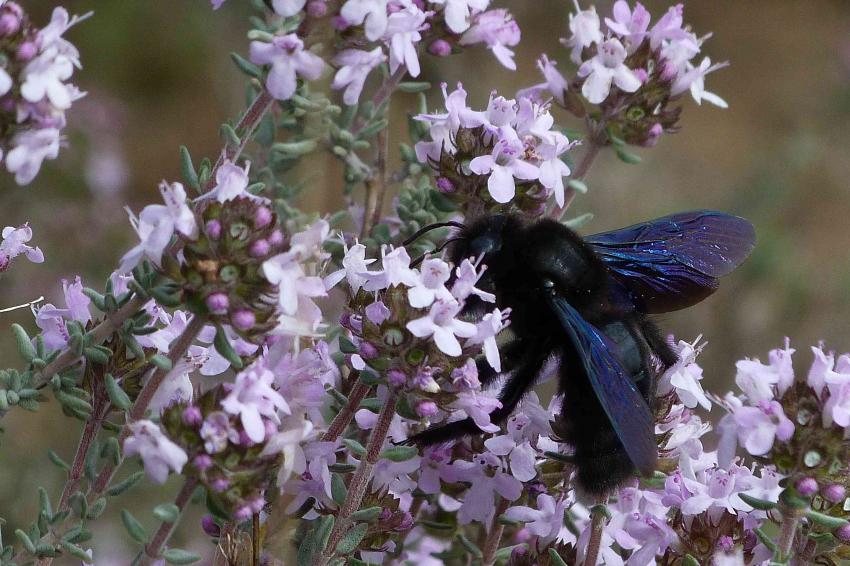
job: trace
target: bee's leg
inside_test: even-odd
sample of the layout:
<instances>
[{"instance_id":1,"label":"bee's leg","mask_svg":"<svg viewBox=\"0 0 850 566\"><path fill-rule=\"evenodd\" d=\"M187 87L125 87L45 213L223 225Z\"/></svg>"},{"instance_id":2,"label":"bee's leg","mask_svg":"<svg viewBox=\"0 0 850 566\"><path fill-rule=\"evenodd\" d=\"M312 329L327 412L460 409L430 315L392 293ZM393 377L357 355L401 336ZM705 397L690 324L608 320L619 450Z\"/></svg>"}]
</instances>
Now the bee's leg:
<instances>
[{"instance_id":1,"label":"bee's leg","mask_svg":"<svg viewBox=\"0 0 850 566\"><path fill-rule=\"evenodd\" d=\"M490 421L495 424L501 423L512 413L527 390L532 386L543 367L551 352L551 347L547 344L543 343L524 353L516 369L516 373L510 377L503 387L498 397L503 406L490 414ZM482 432L471 417L444 425L432 427L408 439L403 443L411 445L427 446L449 441L466 436Z\"/></svg>"},{"instance_id":2,"label":"bee's leg","mask_svg":"<svg viewBox=\"0 0 850 566\"><path fill-rule=\"evenodd\" d=\"M479 382L485 387L493 381L500 375L513 371L519 364L522 360L524 343L520 340L516 339L500 347L499 353L501 360L501 371L499 372L492 368L484 356L476 359Z\"/></svg>"},{"instance_id":3,"label":"bee's leg","mask_svg":"<svg viewBox=\"0 0 850 566\"><path fill-rule=\"evenodd\" d=\"M669 368L678 362L678 356L671 346L667 342L663 336L658 326L650 320L646 319L641 322L641 329L645 339L652 351L659 359L662 363L665 370Z\"/></svg>"}]
</instances>

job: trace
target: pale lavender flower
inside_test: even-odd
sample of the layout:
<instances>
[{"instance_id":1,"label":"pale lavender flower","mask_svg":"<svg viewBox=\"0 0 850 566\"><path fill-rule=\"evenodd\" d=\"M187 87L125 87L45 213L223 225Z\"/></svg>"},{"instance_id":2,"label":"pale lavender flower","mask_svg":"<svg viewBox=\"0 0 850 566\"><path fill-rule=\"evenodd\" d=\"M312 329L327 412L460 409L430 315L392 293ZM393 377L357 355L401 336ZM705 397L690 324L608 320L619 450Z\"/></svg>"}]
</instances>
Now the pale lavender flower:
<instances>
[{"instance_id":1,"label":"pale lavender flower","mask_svg":"<svg viewBox=\"0 0 850 566\"><path fill-rule=\"evenodd\" d=\"M437 347L445 354L451 356L460 356L462 351L457 337L469 338L475 335L477 331L475 324L454 318L459 314L462 307L457 301L450 301L438 300L431 307L428 315L407 323L406 328L415 336L421 338L432 336Z\"/></svg>"},{"instance_id":2,"label":"pale lavender flower","mask_svg":"<svg viewBox=\"0 0 850 566\"><path fill-rule=\"evenodd\" d=\"M709 510L716 515L724 511L734 515L740 512L750 512L753 508L742 500L739 494L748 490L756 483L753 479L751 471L745 467L734 465L728 470L717 468L711 468L700 474L699 479L682 478L685 487L690 494L681 504L680 509L685 516L697 515Z\"/></svg>"},{"instance_id":3,"label":"pale lavender flower","mask_svg":"<svg viewBox=\"0 0 850 566\"><path fill-rule=\"evenodd\" d=\"M320 57L304 49L304 43L295 33L282 36L277 36L269 43L257 41L252 41L250 45L250 58L253 63L263 65L270 64L271 68L266 81L266 87L271 95L278 100L286 100L292 97L296 89L298 76L310 80L317 80L324 69L325 63Z\"/></svg>"},{"instance_id":4,"label":"pale lavender flower","mask_svg":"<svg viewBox=\"0 0 850 566\"><path fill-rule=\"evenodd\" d=\"M671 88L671 94L675 96L679 94L689 89L693 98L699 105L704 100L721 108L728 108L728 103L723 99L715 94L705 90L705 76L714 71L727 67L730 63L724 62L712 65L710 58L705 57L702 61L699 66L695 66L691 63L687 61L685 70L678 75Z\"/></svg>"},{"instance_id":5,"label":"pale lavender flower","mask_svg":"<svg viewBox=\"0 0 850 566\"><path fill-rule=\"evenodd\" d=\"M579 77L586 78L582 88L582 93L589 102L596 104L603 102L609 95L612 83L625 92L635 92L641 86L641 82L633 71L625 65L626 51L619 39L612 38L605 41L599 45L598 53L591 59L581 64L578 73Z\"/></svg>"},{"instance_id":6,"label":"pale lavender flower","mask_svg":"<svg viewBox=\"0 0 850 566\"><path fill-rule=\"evenodd\" d=\"M233 389L221 402L221 407L227 412L233 415L238 415L249 438L255 443L263 442L265 435L265 426L263 422L263 417L279 424L278 410L289 415L291 411L286 401L272 386L274 379L274 374L260 360L237 375Z\"/></svg>"},{"instance_id":7,"label":"pale lavender flower","mask_svg":"<svg viewBox=\"0 0 850 566\"><path fill-rule=\"evenodd\" d=\"M430 123L430 133L431 141L419 141L415 146L417 158L421 163L427 163L431 160L438 161L443 150L451 153L455 152L454 137L460 127L473 128L485 123L484 113L471 110L467 105L467 93L459 82L455 91L448 93L446 83L442 83L441 87L445 101L446 113L432 114L422 114L415 116L417 120Z\"/></svg>"},{"instance_id":8,"label":"pale lavender flower","mask_svg":"<svg viewBox=\"0 0 850 566\"><path fill-rule=\"evenodd\" d=\"M565 93L569 87L567 79L556 69L557 62L548 58L544 53L537 62L537 66L543 75L545 82L523 89L517 92L517 98L530 98L538 101L543 102L550 96L554 98L561 106L565 106Z\"/></svg>"},{"instance_id":9,"label":"pale lavender flower","mask_svg":"<svg viewBox=\"0 0 850 566\"><path fill-rule=\"evenodd\" d=\"M43 253L39 247L33 247L27 244L32 238L32 231L27 222L21 226L17 228L10 226L5 227L2 231L2 241L0 241L0 272L6 270L14 258L20 255L25 255L30 262L37 263L42 263L44 259Z\"/></svg>"},{"instance_id":10,"label":"pale lavender flower","mask_svg":"<svg viewBox=\"0 0 850 566\"><path fill-rule=\"evenodd\" d=\"M570 169L560 156L573 146L564 136L558 136L556 143L552 144L548 143L541 144L537 149L541 162L539 166L539 182L546 188L554 192L556 202L559 207L563 207L565 203L565 187L563 179L571 174Z\"/></svg>"},{"instance_id":11,"label":"pale lavender flower","mask_svg":"<svg viewBox=\"0 0 850 566\"><path fill-rule=\"evenodd\" d=\"M262 266L262 273L269 282L278 287L278 302L282 312L279 318L279 325L275 332L280 334L297 335L314 335L321 321L321 312L312 299L327 296L326 284L320 277L307 275L302 262L311 246L298 246L293 236L293 244L290 250L265 261Z\"/></svg>"},{"instance_id":12,"label":"pale lavender flower","mask_svg":"<svg viewBox=\"0 0 850 566\"><path fill-rule=\"evenodd\" d=\"M494 146L491 155L478 156L471 161L469 166L472 171L479 175L488 175L488 190L492 198L499 203L506 203L511 201L515 195L516 189L515 179L524 180L533 180L538 178L540 173L539 168L532 164L523 160L524 148L522 141L517 137L515 132L510 132L514 135L509 135L498 140Z\"/></svg>"},{"instance_id":13,"label":"pale lavender flower","mask_svg":"<svg viewBox=\"0 0 850 566\"><path fill-rule=\"evenodd\" d=\"M169 371L156 392L149 405L149 409L155 413L159 413L171 404L184 402L188 403L192 401L194 390L190 377L190 373L200 368L206 360L206 356L198 357L185 357L177 361Z\"/></svg>"},{"instance_id":14,"label":"pale lavender flower","mask_svg":"<svg viewBox=\"0 0 850 566\"><path fill-rule=\"evenodd\" d=\"M466 31L470 27L472 14L486 10L490 3L490 0L431 0L431 3L436 4L445 5L444 12L444 17L447 25L452 32L456 34L460 34Z\"/></svg>"},{"instance_id":15,"label":"pale lavender flower","mask_svg":"<svg viewBox=\"0 0 850 566\"><path fill-rule=\"evenodd\" d=\"M283 461L278 471L277 483L280 487L287 482L293 473L301 474L307 469L307 461L303 446L305 442L312 438L312 434L314 427L310 421L302 419L284 419L284 427L274 435L267 439L261 456L268 456L278 454L282 455Z\"/></svg>"},{"instance_id":16,"label":"pale lavender flower","mask_svg":"<svg viewBox=\"0 0 850 566\"><path fill-rule=\"evenodd\" d=\"M604 40L601 30L599 17L594 6L587 10L579 11L575 14L570 13L569 20L569 26L572 36L562 42L571 49L571 59L577 64L582 63L582 53L583 49L589 47L595 43L600 43Z\"/></svg>"},{"instance_id":17,"label":"pale lavender flower","mask_svg":"<svg viewBox=\"0 0 850 566\"><path fill-rule=\"evenodd\" d=\"M344 89L343 100L346 105L353 105L357 103L369 73L388 58L379 46L369 51L354 49L347 49L342 51L333 59L333 63L339 67L334 77L331 87L335 90Z\"/></svg>"},{"instance_id":18,"label":"pale lavender flower","mask_svg":"<svg viewBox=\"0 0 850 566\"><path fill-rule=\"evenodd\" d=\"M131 222L141 241L140 243L125 254L122 258L119 271L125 273L134 267L145 256L158 266L166 247L168 246L175 231L193 240L198 237L198 228L195 216L187 203L186 192L181 183L169 184L163 181L159 188L166 205L147 205L137 218L128 210Z\"/></svg>"},{"instance_id":19,"label":"pale lavender flower","mask_svg":"<svg viewBox=\"0 0 850 566\"><path fill-rule=\"evenodd\" d=\"M751 402L755 403L764 400L772 400L776 394L776 386L779 381L779 374L773 367L763 364L757 360L744 359L737 362L736 365L737 371L735 379L735 383L744 393Z\"/></svg>"},{"instance_id":20,"label":"pale lavender flower","mask_svg":"<svg viewBox=\"0 0 850 566\"><path fill-rule=\"evenodd\" d=\"M503 311L496 309L485 315L476 325L476 331L475 335L468 339L466 344L469 345L481 344L487 361L493 369L500 373L501 369L501 361L496 340L496 337L509 323L510 308Z\"/></svg>"},{"instance_id":21,"label":"pale lavender flower","mask_svg":"<svg viewBox=\"0 0 850 566\"><path fill-rule=\"evenodd\" d=\"M447 481L457 482L461 481L470 483L470 487L463 497L463 503L457 514L457 518L460 524L464 525L474 521L489 524L495 510L495 497L497 493L509 501L514 501L519 498L522 493L522 484L519 480L507 473L506 467L500 458L488 452L474 456L473 461L455 461L447 474Z\"/></svg>"},{"instance_id":22,"label":"pale lavender flower","mask_svg":"<svg viewBox=\"0 0 850 566\"><path fill-rule=\"evenodd\" d=\"M371 41L375 41L382 37L385 33L388 25L388 0L347 0L340 10L341 17L350 25L364 25L365 36Z\"/></svg>"},{"instance_id":23,"label":"pale lavender flower","mask_svg":"<svg viewBox=\"0 0 850 566\"><path fill-rule=\"evenodd\" d=\"M231 425L229 416L225 413L221 411L215 411L207 415L200 429L200 434L201 438L204 442L204 449L209 454L216 454L226 449L228 442L232 442L236 445L239 441L239 432Z\"/></svg>"},{"instance_id":24,"label":"pale lavender flower","mask_svg":"<svg viewBox=\"0 0 850 566\"><path fill-rule=\"evenodd\" d=\"M464 301L469 297L474 295L486 302L495 302L495 295L475 287L476 284L486 269L486 265L477 270L475 266L469 259L464 259L455 271L456 277L451 290L453 296L460 301Z\"/></svg>"},{"instance_id":25,"label":"pale lavender flower","mask_svg":"<svg viewBox=\"0 0 850 566\"><path fill-rule=\"evenodd\" d=\"M491 422L490 417L491 413L495 410L502 407L502 403L496 398L473 390L458 392L457 398L450 406L451 408L462 411L475 422L476 426L486 432L497 432L500 428Z\"/></svg>"},{"instance_id":26,"label":"pale lavender flower","mask_svg":"<svg viewBox=\"0 0 850 566\"><path fill-rule=\"evenodd\" d=\"M683 4L678 4L671 7L667 11L652 28L649 33L650 41L650 46L654 50L661 46L665 40L676 41L690 41L691 34L687 30L683 29Z\"/></svg>"},{"instance_id":27,"label":"pale lavender flower","mask_svg":"<svg viewBox=\"0 0 850 566\"><path fill-rule=\"evenodd\" d=\"M516 70L516 64L514 60L514 51L509 48L518 45L521 38L521 32L519 26L508 11L504 9L494 9L475 15L472 26L463 35L460 40L460 45L472 45L478 43L485 43L501 64L511 70Z\"/></svg>"},{"instance_id":28,"label":"pale lavender flower","mask_svg":"<svg viewBox=\"0 0 850 566\"><path fill-rule=\"evenodd\" d=\"M692 343L685 342L680 340L674 348L678 358L677 362L667 370L660 380L658 388L661 395L674 391L685 406L692 409L699 405L710 411L711 404L700 383L703 377L703 370L695 361L702 348L699 344L700 336Z\"/></svg>"},{"instance_id":29,"label":"pale lavender flower","mask_svg":"<svg viewBox=\"0 0 850 566\"><path fill-rule=\"evenodd\" d=\"M730 418L734 420L738 441L751 455L762 456L768 453L776 440L785 441L789 440L793 435L795 427L793 422L787 418L781 404L773 400L761 400L757 402L757 406L744 405L740 399L728 393L724 400L726 407L730 414L724 417L728 422ZM727 426L718 425L728 435L733 428Z\"/></svg>"},{"instance_id":30,"label":"pale lavender flower","mask_svg":"<svg viewBox=\"0 0 850 566\"><path fill-rule=\"evenodd\" d=\"M499 435L490 438L485 441L485 447L494 455L507 458L510 464L510 469L513 476L521 482L528 482L537 475L537 471L535 467L536 461L536 454L534 449L528 441L517 442L511 435Z\"/></svg>"},{"instance_id":31,"label":"pale lavender flower","mask_svg":"<svg viewBox=\"0 0 850 566\"><path fill-rule=\"evenodd\" d=\"M421 73L416 44L423 38L419 32L425 29L425 24L428 14L419 9L413 4L400 11L395 12L390 15L383 37L389 47L389 59L390 71L394 73L402 65L406 67L408 73L413 77L417 77Z\"/></svg>"},{"instance_id":32,"label":"pale lavender flower","mask_svg":"<svg viewBox=\"0 0 850 566\"><path fill-rule=\"evenodd\" d=\"M427 259L422 263L419 280L415 286L408 290L408 297L410 305L416 308L427 308L436 300L450 301L453 297L445 285L450 276L451 268L446 262L440 259Z\"/></svg>"},{"instance_id":33,"label":"pale lavender flower","mask_svg":"<svg viewBox=\"0 0 850 566\"><path fill-rule=\"evenodd\" d=\"M396 462L383 458L378 461L374 468L372 482L372 492L377 492L385 490L397 498L406 493L412 492L418 484L410 478L410 474L414 473L420 469L420 456L414 456L413 458L400 462Z\"/></svg>"},{"instance_id":34,"label":"pale lavender flower","mask_svg":"<svg viewBox=\"0 0 850 566\"><path fill-rule=\"evenodd\" d=\"M823 343L820 346L811 348L814 358L809 370L807 377L807 383L816 393L820 398L826 385L826 378L833 369L835 360L832 352L826 353L823 349Z\"/></svg>"},{"instance_id":35,"label":"pale lavender flower","mask_svg":"<svg viewBox=\"0 0 850 566\"><path fill-rule=\"evenodd\" d=\"M89 308L91 301L83 292L83 287L80 277L76 276L73 282L69 284L67 280L62 279L63 292L66 308L60 309L49 303L39 308L36 314L36 323L42 331L45 345L48 349L58 349L67 345L69 335L65 320L73 320L79 322L84 326L92 320Z\"/></svg>"},{"instance_id":36,"label":"pale lavender flower","mask_svg":"<svg viewBox=\"0 0 850 566\"><path fill-rule=\"evenodd\" d=\"M382 247L382 269L375 271L363 271L356 274L365 279L363 288L368 291L376 291L403 284L408 287L415 287L419 282L419 278L416 272L410 268L410 256L404 248L400 247L388 252Z\"/></svg>"},{"instance_id":37,"label":"pale lavender flower","mask_svg":"<svg viewBox=\"0 0 850 566\"><path fill-rule=\"evenodd\" d=\"M44 160L57 159L60 147L60 129L48 127L40 129L21 131L12 138L12 148L6 156L6 166L8 171L15 175L16 182L20 185L29 184L37 175Z\"/></svg>"},{"instance_id":38,"label":"pale lavender flower","mask_svg":"<svg viewBox=\"0 0 850 566\"><path fill-rule=\"evenodd\" d=\"M476 363L472 358L468 358L464 365L454 369L451 374L452 383L460 390L472 390L479 389L481 386L478 376L478 372Z\"/></svg>"},{"instance_id":39,"label":"pale lavender flower","mask_svg":"<svg viewBox=\"0 0 850 566\"><path fill-rule=\"evenodd\" d=\"M227 202L239 198L247 198L256 202L263 203L271 202L266 198L257 196L252 194L246 190L249 184L249 178L250 162L246 164L243 169L226 158L216 172L216 185L208 192L202 195L195 200L199 201L213 199L221 203Z\"/></svg>"},{"instance_id":40,"label":"pale lavender flower","mask_svg":"<svg viewBox=\"0 0 850 566\"><path fill-rule=\"evenodd\" d=\"M381 301L376 301L365 307L365 314L368 320L370 320L373 324L380 325L390 317L391 312L387 306Z\"/></svg>"},{"instance_id":41,"label":"pale lavender flower","mask_svg":"<svg viewBox=\"0 0 850 566\"><path fill-rule=\"evenodd\" d=\"M326 288L331 288L344 278L346 279L352 291L356 294L366 281L362 274L368 272L368 265L376 261L375 259L365 260L366 247L361 244L357 243L346 250L342 262L343 269L337 271L329 275L325 279L325 284Z\"/></svg>"},{"instance_id":42,"label":"pale lavender flower","mask_svg":"<svg viewBox=\"0 0 850 566\"><path fill-rule=\"evenodd\" d=\"M272 0L272 6L275 12L280 15L286 17L290 17L295 15L303 9L307 2L307 0Z\"/></svg>"},{"instance_id":43,"label":"pale lavender flower","mask_svg":"<svg viewBox=\"0 0 850 566\"><path fill-rule=\"evenodd\" d=\"M834 370L827 373L824 379L829 395L823 407L823 422L826 427L831 426L833 422L839 426L846 428L850 425L850 355L844 354L838 358Z\"/></svg>"},{"instance_id":44,"label":"pale lavender flower","mask_svg":"<svg viewBox=\"0 0 850 566\"><path fill-rule=\"evenodd\" d=\"M188 457L184 450L165 436L158 425L149 420L139 420L128 425L131 433L124 442L123 451L125 456L138 455L142 458L146 474L155 482L161 484L166 481L170 469L179 474L188 460Z\"/></svg>"},{"instance_id":45,"label":"pale lavender flower","mask_svg":"<svg viewBox=\"0 0 850 566\"><path fill-rule=\"evenodd\" d=\"M569 502L564 498L556 499L550 495L544 493L537 496L537 509L526 506L517 506L511 507L506 511L505 516L510 519L525 522L525 528L535 535L539 537L542 544L547 544L555 539L563 526L564 514Z\"/></svg>"},{"instance_id":46,"label":"pale lavender flower","mask_svg":"<svg viewBox=\"0 0 850 566\"><path fill-rule=\"evenodd\" d=\"M630 52L634 51L646 37L651 15L640 2L636 2L634 10L629 7L629 3L625 0L618 0L613 7L613 19L609 18L605 18L605 22L609 29L615 33L621 35L623 39L628 42Z\"/></svg>"}]
</instances>

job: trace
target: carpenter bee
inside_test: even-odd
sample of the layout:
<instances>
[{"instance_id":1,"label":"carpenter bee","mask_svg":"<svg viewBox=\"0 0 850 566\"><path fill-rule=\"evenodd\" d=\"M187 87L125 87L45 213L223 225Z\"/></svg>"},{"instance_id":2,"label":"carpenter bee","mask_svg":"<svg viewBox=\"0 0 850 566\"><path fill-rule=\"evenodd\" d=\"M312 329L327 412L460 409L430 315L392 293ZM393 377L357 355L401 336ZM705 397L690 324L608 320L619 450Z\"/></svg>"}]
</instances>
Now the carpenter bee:
<instances>
[{"instance_id":1,"label":"carpenter bee","mask_svg":"<svg viewBox=\"0 0 850 566\"><path fill-rule=\"evenodd\" d=\"M460 231L448 249L454 265L469 257L480 258L487 268L477 286L495 294L498 308L511 308L511 326L515 338L500 348L506 380L498 396L503 406L491 414L492 423L502 422L511 414L551 357L559 358L559 393L563 395L562 410L554 419L554 431L576 449L573 457L579 485L590 495L605 495L637 472L650 476L656 468L657 448L654 430L655 379L678 360L649 315L679 310L700 302L717 289L718 280L746 260L755 243L754 229L747 220L720 212L703 210L675 214L625 228L583 238L559 222L547 219L529 223L514 215L490 214L467 226L451 223ZM429 428L409 440L424 447L481 432L471 418ZM491 383L498 375L482 362L479 367L481 384Z\"/></svg>"}]
</instances>

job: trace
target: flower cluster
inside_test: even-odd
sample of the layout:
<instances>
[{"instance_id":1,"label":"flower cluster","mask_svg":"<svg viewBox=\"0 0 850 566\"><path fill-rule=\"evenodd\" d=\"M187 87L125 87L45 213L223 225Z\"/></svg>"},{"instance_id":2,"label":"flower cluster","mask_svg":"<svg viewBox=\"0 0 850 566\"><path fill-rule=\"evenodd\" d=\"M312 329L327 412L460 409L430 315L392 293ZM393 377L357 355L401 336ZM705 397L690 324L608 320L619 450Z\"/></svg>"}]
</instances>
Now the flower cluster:
<instances>
[{"instance_id":1,"label":"flower cluster","mask_svg":"<svg viewBox=\"0 0 850 566\"><path fill-rule=\"evenodd\" d=\"M699 38L683 21L683 4L673 6L651 26L651 14L637 1L633 7L625 0L614 2L612 15L601 20L594 7L571 14L569 25L571 36L561 41L570 51L570 58L578 67L576 76L569 80L557 69L556 62L543 56L538 63L546 81L527 90L528 94L543 98L552 97L562 106L580 116L590 113L606 121L611 134L628 143L642 145L654 145L663 132L675 132L681 109L670 105L688 92L699 105L704 100L723 108L727 106L724 100L705 89L705 76L728 63L713 64L708 56L696 61L703 43L711 34ZM590 104L599 106L599 113L587 109L578 94Z\"/></svg>"},{"instance_id":2,"label":"flower cluster","mask_svg":"<svg viewBox=\"0 0 850 566\"><path fill-rule=\"evenodd\" d=\"M85 18L71 17L64 8L55 7L50 23L41 29L34 26L25 12L17 3L9 1L0 5L0 50L3 62L0 66L0 124L2 131L0 142L0 159L5 158L6 167L19 185L27 185L36 177L44 160L55 159L59 153L62 131L66 125L65 113L83 94L70 81L75 69L80 67L79 51L62 36L72 26Z\"/></svg>"},{"instance_id":3,"label":"flower cluster","mask_svg":"<svg viewBox=\"0 0 850 566\"><path fill-rule=\"evenodd\" d=\"M329 20L343 38L334 55L327 60L312 52L305 43L305 36L283 31L252 42L250 48L250 61L269 68L265 84L270 94L278 100L289 100L297 89L297 79L316 80L330 63L336 70L331 88L345 91L343 99L347 105L356 104L369 73L386 61L392 74L402 70L414 78L420 75L420 44L426 44L428 53L438 57L446 56L461 47L484 43L503 65L510 69L516 69L511 48L520 42L520 29L508 11L503 9L487 10L491 0L433 0L429 2L406 0L346 0L334 11L325 0L276 0L270 4L276 14L285 18L299 18L307 26L316 24L315 20ZM224 2L215 0L214 7L220 6Z\"/></svg>"},{"instance_id":4,"label":"flower cluster","mask_svg":"<svg viewBox=\"0 0 850 566\"><path fill-rule=\"evenodd\" d=\"M467 93L459 83L451 94L443 84L446 112L420 115L416 118L426 123L430 131L430 140L417 142L415 149L418 161L431 165L435 171L438 191L454 196L469 207L471 202L487 208L509 203L527 214L534 216L542 214L549 198L553 195L559 206L563 206L565 197L564 178L571 173L563 158L572 145L565 135L555 129L549 107L526 96L508 99L493 93L485 111L475 111L467 106Z\"/></svg>"}]
</instances>

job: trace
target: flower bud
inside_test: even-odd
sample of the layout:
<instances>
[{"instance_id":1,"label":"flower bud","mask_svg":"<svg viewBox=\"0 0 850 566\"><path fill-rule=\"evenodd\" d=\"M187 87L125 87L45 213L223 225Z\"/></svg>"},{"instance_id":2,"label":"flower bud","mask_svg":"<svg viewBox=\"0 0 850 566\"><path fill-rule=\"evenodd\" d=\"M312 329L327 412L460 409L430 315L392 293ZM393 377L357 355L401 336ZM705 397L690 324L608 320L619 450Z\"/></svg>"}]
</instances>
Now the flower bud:
<instances>
[{"instance_id":1,"label":"flower bud","mask_svg":"<svg viewBox=\"0 0 850 566\"><path fill-rule=\"evenodd\" d=\"M358 349L360 354L364 359L369 360L374 359L378 357L379 353L377 349L372 343L366 341L362 341L359 345Z\"/></svg>"},{"instance_id":2,"label":"flower bud","mask_svg":"<svg viewBox=\"0 0 850 566\"><path fill-rule=\"evenodd\" d=\"M445 177L438 177L436 180L436 186L439 191L444 194L450 194L456 192L457 188L451 180Z\"/></svg>"},{"instance_id":3,"label":"flower bud","mask_svg":"<svg viewBox=\"0 0 850 566\"><path fill-rule=\"evenodd\" d=\"M403 386L406 382L407 378L406 374L402 371L398 369L390 369L387 373L387 379L390 384L397 387Z\"/></svg>"},{"instance_id":4,"label":"flower bud","mask_svg":"<svg viewBox=\"0 0 850 566\"><path fill-rule=\"evenodd\" d=\"M678 74L678 69L676 65L672 62L666 59L663 63L663 67L660 76L661 80L667 82L671 82L677 78Z\"/></svg>"},{"instance_id":5,"label":"flower bud","mask_svg":"<svg viewBox=\"0 0 850 566\"><path fill-rule=\"evenodd\" d=\"M826 487L820 492L824 499L831 503L837 503L843 501L846 496L846 491L845 487L839 484L832 484Z\"/></svg>"},{"instance_id":6,"label":"flower bud","mask_svg":"<svg viewBox=\"0 0 850 566\"><path fill-rule=\"evenodd\" d=\"M833 531L833 535L837 538L843 542L850 542L850 525L845 525Z\"/></svg>"},{"instance_id":7,"label":"flower bud","mask_svg":"<svg viewBox=\"0 0 850 566\"><path fill-rule=\"evenodd\" d=\"M220 536L221 532L219 525L215 522L214 518L210 515L204 515L201 520L201 525L202 529L207 535L212 537L216 537Z\"/></svg>"},{"instance_id":8,"label":"flower bud","mask_svg":"<svg viewBox=\"0 0 850 566\"><path fill-rule=\"evenodd\" d=\"M229 299L226 293L220 292L213 292L206 299L206 305L210 312L217 315L225 314L229 306Z\"/></svg>"},{"instance_id":9,"label":"flower bud","mask_svg":"<svg viewBox=\"0 0 850 566\"><path fill-rule=\"evenodd\" d=\"M424 400L417 403L415 409L417 414L421 417L430 417L436 415L438 411L438 406L432 401L428 400Z\"/></svg>"},{"instance_id":10,"label":"flower bud","mask_svg":"<svg viewBox=\"0 0 850 566\"><path fill-rule=\"evenodd\" d=\"M273 215L270 209L264 206L259 206L256 210L254 214L254 218L253 222L256 229L260 229L267 226L271 223L273 219Z\"/></svg>"},{"instance_id":11,"label":"flower bud","mask_svg":"<svg viewBox=\"0 0 850 566\"><path fill-rule=\"evenodd\" d=\"M266 256L270 251L271 247L268 241L264 239L260 239L253 242L250 247L249 252L250 255L255 258L260 258Z\"/></svg>"},{"instance_id":12,"label":"flower bud","mask_svg":"<svg viewBox=\"0 0 850 566\"><path fill-rule=\"evenodd\" d=\"M451 45L446 40L442 39L438 39L431 43L428 48L428 52L433 55L439 57L444 57L450 55L452 50Z\"/></svg>"},{"instance_id":13,"label":"flower bud","mask_svg":"<svg viewBox=\"0 0 850 566\"><path fill-rule=\"evenodd\" d=\"M205 225L205 231L208 237L212 240L217 240L221 237L222 227L220 220L214 219L208 221Z\"/></svg>"},{"instance_id":14,"label":"flower bud","mask_svg":"<svg viewBox=\"0 0 850 566\"><path fill-rule=\"evenodd\" d=\"M27 62L34 58L37 53L38 49L35 43L31 41L23 41L18 47L16 52L16 56L19 61L23 62Z\"/></svg>"},{"instance_id":15,"label":"flower bud","mask_svg":"<svg viewBox=\"0 0 850 566\"><path fill-rule=\"evenodd\" d=\"M646 70L647 69L639 68L634 70L635 75L642 84L646 82L648 78L648 74Z\"/></svg>"},{"instance_id":16,"label":"flower bud","mask_svg":"<svg viewBox=\"0 0 850 566\"><path fill-rule=\"evenodd\" d=\"M521 544L526 542L532 538L532 534L529 530L525 528L520 528L516 533L513 538L513 542L516 544Z\"/></svg>"},{"instance_id":17,"label":"flower bud","mask_svg":"<svg viewBox=\"0 0 850 566\"><path fill-rule=\"evenodd\" d=\"M244 505L235 511L234 516L233 514L235 520L242 521L249 519L253 514L251 507L248 505Z\"/></svg>"},{"instance_id":18,"label":"flower bud","mask_svg":"<svg viewBox=\"0 0 850 566\"><path fill-rule=\"evenodd\" d=\"M245 447L251 446L255 444L253 440L250 438L245 430L239 430L239 445Z\"/></svg>"},{"instance_id":19,"label":"flower bud","mask_svg":"<svg viewBox=\"0 0 850 566\"><path fill-rule=\"evenodd\" d=\"M16 34L20 29L21 19L13 13L4 13L0 18L0 36L10 36Z\"/></svg>"},{"instance_id":20,"label":"flower bud","mask_svg":"<svg viewBox=\"0 0 850 566\"><path fill-rule=\"evenodd\" d=\"M323 17L327 14L328 10L327 5L324 0L311 0L307 5L306 9L309 16L315 18L319 18Z\"/></svg>"},{"instance_id":21,"label":"flower bud","mask_svg":"<svg viewBox=\"0 0 850 566\"><path fill-rule=\"evenodd\" d=\"M409 530L414 527L414 520L412 516L409 512L404 512L399 523L395 530L401 532Z\"/></svg>"},{"instance_id":22,"label":"flower bud","mask_svg":"<svg viewBox=\"0 0 850 566\"><path fill-rule=\"evenodd\" d=\"M231 321L233 325L237 330L246 331L254 327L256 320L255 314L251 310L245 309L240 309L231 314Z\"/></svg>"},{"instance_id":23,"label":"flower bud","mask_svg":"<svg viewBox=\"0 0 850 566\"><path fill-rule=\"evenodd\" d=\"M803 496L808 497L814 495L818 490L818 486L817 482L814 478L810 477L805 477L798 480L795 485L798 492Z\"/></svg>"},{"instance_id":24,"label":"flower bud","mask_svg":"<svg viewBox=\"0 0 850 566\"><path fill-rule=\"evenodd\" d=\"M344 30L351 26L350 22L347 21L344 17L340 16L334 16L331 20L331 24L332 28L338 31Z\"/></svg>"},{"instance_id":25,"label":"flower bud","mask_svg":"<svg viewBox=\"0 0 850 566\"><path fill-rule=\"evenodd\" d=\"M267 238L269 244L273 246L277 246L281 245L284 241L283 233L279 230L274 230L271 235Z\"/></svg>"},{"instance_id":26,"label":"flower bud","mask_svg":"<svg viewBox=\"0 0 850 566\"><path fill-rule=\"evenodd\" d=\"M217 492L222 492L228 489L230 483L227 478L220 477L215 479L211 484L212 489Z\"/></svg>"},{"instance_id":27,"label":"flower bud","mask_svg":"<svg viewBox=\"0 0 850 566\"><path fill-rule=\"evenodd\" d=\"M193 460L193 465L196 469L200 471L204 471L210 468L213 464L212 459L209 455L205 454L198 454Z\"/></svg>"},{"instance_id":28,"label":"flower bud","mask_svg":"<svg viewBox=\"0 0 850 566\"><path fill-rule=\"evenodd\" d=\"M182 416L182 420L185 425L192 427L197 427L202 423L203 419L202 413L198 407L191 405L183 409Z\"/></svg>"},{"instance_id":29,"label":"flower bud","mask_svg":"<svg viewBox=\"0 0 850 566\"><path fill-rule=\"evenodd\" d=\"M649 129L647 133L645 138L641 142L642 147L654 147L663 133L663 128L660 123L656 123Z\"/></svg>"},{"instance_id":30,"label":"flower bud","mask_svg":"<svg viewBox=\"0 0 850 566\"><path fill-rule=\"evenodd\" d=\"M270 420L265 420L264 423L265 435L265 439L268 439L277 433L278 429L278 425L274 421Z\"/></svg>"}]
</instances>

